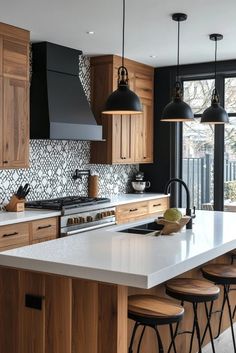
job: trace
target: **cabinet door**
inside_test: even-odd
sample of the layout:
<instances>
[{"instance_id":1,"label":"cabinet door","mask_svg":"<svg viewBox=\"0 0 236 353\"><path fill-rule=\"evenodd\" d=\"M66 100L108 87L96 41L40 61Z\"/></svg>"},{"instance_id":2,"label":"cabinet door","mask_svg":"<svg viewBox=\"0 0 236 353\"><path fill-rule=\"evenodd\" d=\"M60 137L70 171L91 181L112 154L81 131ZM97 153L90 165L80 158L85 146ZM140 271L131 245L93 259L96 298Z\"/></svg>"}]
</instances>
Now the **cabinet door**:
<instances>
[{"instance_id":1,"label":"cabinet door","mask_svg":"<svg viewBox=\"0 0 236 353\"><path fill-rule=\"evenodd\" d=\"M0 144L0 168L4 167L3 166L3 80L1 76L0 78L0 111Z\"/></svg>"},{"instance_id":2,"label":"cabinet door","mask_svg":"<svg viewBox=\"0 0 236 353\"><path fill-rule=\"evenodd\" d=\"M4 104L3 115L3 129L4 133L3 140L3 164L5 168L27 167L28 165L29 132L29 98L28 100L29 91L28 82L26 81L8 78L4 78L3 97Z\"/></svg>"},{"instance_id":3,"label":"cabinet door","mask_svg":"<svg viewBox=\"0 0 236 353\"><path fill-rule=\"evenodd\" d=\"M4 37L3 42L3 75L9 77L27 80L29 80L29 46L27 42L11 39Z\"/></svg>"},{"instance_id":4,"label":"cabinet door","mask_svg":"<svg viewBox=\"0 0 236 353\"><path fill-rule=\"evenodd\" d=\"M125 164L132 163L133 161L133 157L131 137L132 131L132 116L128 115L117 115L113 116L113 127L112 138L113 136L112 145L113 149L112 158L113 163L121 163Z\"/></svg>"},{"instance_id":5,"label":"cabinet door","mask_svg":"<svg viewBox=\"0 0 236 353\"><path fill-rule=\"evenodd\" d=\"M134 140L134 159L135 163L149 163L153 162L153 112L152 101L148 99L142 99L143 114L134 116L134 131L132 135Z\"/></svg>"}]
</instances>

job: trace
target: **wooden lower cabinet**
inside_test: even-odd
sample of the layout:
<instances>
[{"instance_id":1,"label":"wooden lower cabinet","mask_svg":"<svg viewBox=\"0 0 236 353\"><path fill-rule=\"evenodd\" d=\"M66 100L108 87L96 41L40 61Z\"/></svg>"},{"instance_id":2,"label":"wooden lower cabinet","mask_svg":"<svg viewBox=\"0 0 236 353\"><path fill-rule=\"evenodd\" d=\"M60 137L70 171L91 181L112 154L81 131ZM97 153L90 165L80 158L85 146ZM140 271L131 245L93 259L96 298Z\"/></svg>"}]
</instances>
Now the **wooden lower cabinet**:
<instances>
[{"instance_id":1,"label":"wooden lower cabinet","mask_svg":"<svg viewBox=\"0 0 236 353\"><path fill-rule=\"evenodd\" d=\"M164 198L160 198L152 200L140 202L129 203L122 205L117 206L116 208L116 212L117 224L120 224L137 220L156 214L161 213L166 210L169 206L169 197L162 197Z\"/></svg>"},{"instance_id":2,"label":"wooden lower cabinet","mask_svg":"<svg viewBox=\"0 0 236 353\"><path fill-rule=\"evenodd\" d=\"M0 251L4 251L12 249L19 247L37 243L54 239L59 236L58 217L45 218L47 219L38 220L30 222L25 222L13 224L12 225L0 226Z\"/></svg>"},{"instance_id":3,"label":"wooden lower cabinet","mask_svg":"<svg viewBox=\"0 0 236 353\"><path fill-rule=\"evenodd\" d=\"M127 319L128 301L128 295L137 294L151 294L166 297L164 283L148 290L140 289L85 280L0 267L0 305L1 309L0 332L0 352L9 353L127 353L134 322ZM147 327L141 348L140 353L157 353L156 338L153 330ZM180 331L192 329L192 306L186 302L184 318L180 324ZM179 335L176 340L178 352L184 353L188 352L190 335ZM206 323L205 310L203 304L199 304L198 313L200 328L203 332ZM170 339L168 326L162 326L160 331L166 353ZM200 268L196 268L179 276L181 277L202 278ZM26 295L31 295L41 304L41 308L37 308L26 302ZM213 313L212 326L214 336L217 330L219 315ZM214 260L214 263L229 263L230 258L227 254ZM223 317L222 332L229 326L227 309ZM219 309L223 298L221 292L221 298L214 303L214 311ZM233 309L236 303L236 297L233 291L230 295ZM195 337L192 352L197 353L196 337ZM138 341L138 337L134 343L134 352L136 352ZM207 334L205 344L210 340Z\"/></svg>"}]
</instances>

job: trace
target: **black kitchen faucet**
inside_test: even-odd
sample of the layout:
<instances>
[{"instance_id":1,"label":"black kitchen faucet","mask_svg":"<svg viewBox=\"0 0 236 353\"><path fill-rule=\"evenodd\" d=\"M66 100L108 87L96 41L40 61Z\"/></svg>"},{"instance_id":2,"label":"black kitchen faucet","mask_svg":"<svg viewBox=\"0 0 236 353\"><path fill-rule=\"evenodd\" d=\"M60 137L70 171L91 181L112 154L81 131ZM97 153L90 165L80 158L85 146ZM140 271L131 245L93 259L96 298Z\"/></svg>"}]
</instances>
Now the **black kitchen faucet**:
<instances>
[{"instance_id":1,"label":"black kitchen faucet","mask_svg":"<svg viewBox=\"0 0 236 353\"><path fill-rule=\"evenodd\" d=\"M186 215L191 217L189 221L186 226L186 229L192 229L192 218L194 218L196 217L195 212L195 206L194 208L194 212L192 216L192 211L190 205L190 192L185 182L182 180L178 178L172 178L174 179L170 179L165 186L165 188L164 193L167 194L169 193L170 185L175 182L179 183L185 188L186 194Z\"/></svg>"}]
</instances>

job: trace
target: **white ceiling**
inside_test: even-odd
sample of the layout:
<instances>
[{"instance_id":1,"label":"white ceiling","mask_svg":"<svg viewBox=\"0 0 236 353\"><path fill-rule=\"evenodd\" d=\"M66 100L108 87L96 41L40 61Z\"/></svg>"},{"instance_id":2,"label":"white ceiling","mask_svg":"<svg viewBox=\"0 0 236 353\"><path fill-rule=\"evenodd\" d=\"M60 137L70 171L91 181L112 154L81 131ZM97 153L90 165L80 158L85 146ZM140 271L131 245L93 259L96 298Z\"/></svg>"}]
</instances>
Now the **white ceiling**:
<instances>
[{"instance_id":1,"label":"white ceiling","mask_svg":"<svg viewBox=\"0 0 236 353\"><path fill-rule=\"evenodd\" d=\"M224 40L219 43L219 60L236 59L236 47L235 43L236 33L236 0L230 0L144 0L126 0L126 43L125 56L132 59L157 67L176 64L176 56L177 23L172 21L170 15L175 12L184 12L188 14L188 20L181 24L181 64L212 61L214 52L214 43L208 40L208 34L217 32L224 34ZM0 21L21 27L30 30L32 41L48 41L83 50L84 54L94 55L111 54L121 54L122 0L12 0L0 0L1 8ZM87 35L86 31L95 31L94 35ZM155 59L149 57L156 54Z\"/></svg>"}]
</instances>

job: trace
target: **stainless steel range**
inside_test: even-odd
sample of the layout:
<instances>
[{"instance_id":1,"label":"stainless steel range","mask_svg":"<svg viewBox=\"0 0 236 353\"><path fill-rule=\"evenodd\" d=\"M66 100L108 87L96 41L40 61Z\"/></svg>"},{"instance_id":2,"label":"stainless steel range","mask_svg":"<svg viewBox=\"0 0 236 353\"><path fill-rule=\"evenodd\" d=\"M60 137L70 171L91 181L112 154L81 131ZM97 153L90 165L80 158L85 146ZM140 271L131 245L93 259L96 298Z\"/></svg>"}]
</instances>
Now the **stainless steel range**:
<instances>
[{"instance_id":1,"label":"stainless steel range","mask_svg":"<svg viewBox=\"0 0 236 353\"><path fill-rule=\"evenodd\" d=\"M31 208L61 210L62 214L60 222L61 237L75 234L111 225L116 223L115 207L110 207L106 204L110 202L110 198L93 198L89 197L69 196L70 197L65 197L48 200L31 201L26 203L26 207Z\"/></svg>"}]
</instances>

